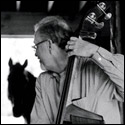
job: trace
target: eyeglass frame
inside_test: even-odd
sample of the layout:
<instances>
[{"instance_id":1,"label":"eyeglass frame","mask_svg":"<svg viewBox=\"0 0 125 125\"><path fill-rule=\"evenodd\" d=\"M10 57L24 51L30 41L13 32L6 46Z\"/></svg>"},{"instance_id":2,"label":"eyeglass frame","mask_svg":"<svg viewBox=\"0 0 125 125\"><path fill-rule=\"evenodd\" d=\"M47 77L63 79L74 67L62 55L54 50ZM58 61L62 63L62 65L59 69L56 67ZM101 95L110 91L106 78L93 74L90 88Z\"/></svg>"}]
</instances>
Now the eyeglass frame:
<instances>
[{"instance_id":1,"label":"eyeglass frame","mask_svg":"<svg viewBox=\"0 0 125 125\"><path fill-rule=\"evenodd\" d=\"M31 47L34 48L36 50L38 45L46 41L49 41L47 40L42 40L42 41L38 43Z\"/></svg>"}]
</instances>

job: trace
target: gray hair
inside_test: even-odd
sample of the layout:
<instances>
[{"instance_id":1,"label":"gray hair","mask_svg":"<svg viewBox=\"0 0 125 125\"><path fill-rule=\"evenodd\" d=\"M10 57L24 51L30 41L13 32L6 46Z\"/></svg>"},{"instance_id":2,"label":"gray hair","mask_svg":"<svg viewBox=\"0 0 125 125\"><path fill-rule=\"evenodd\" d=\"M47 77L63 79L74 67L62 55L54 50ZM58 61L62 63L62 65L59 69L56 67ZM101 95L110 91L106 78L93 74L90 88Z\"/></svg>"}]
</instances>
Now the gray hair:
<instances>
[{"instance_id":1,"label":"gray hair","mask_svg":"<svg viewBox=\"0 0 125 125\"><path fill-rule=\"evenodd\" d=\"M38 32L42 37L43 35L48 37L49 38L54 42L58 44L57 45L61 48L64 49L67 42L73 33L71 27L69 25L62 17L58 16L48 16L44 18L35 25L34 28L35 33Z\"/></svg>"}]
</instances>

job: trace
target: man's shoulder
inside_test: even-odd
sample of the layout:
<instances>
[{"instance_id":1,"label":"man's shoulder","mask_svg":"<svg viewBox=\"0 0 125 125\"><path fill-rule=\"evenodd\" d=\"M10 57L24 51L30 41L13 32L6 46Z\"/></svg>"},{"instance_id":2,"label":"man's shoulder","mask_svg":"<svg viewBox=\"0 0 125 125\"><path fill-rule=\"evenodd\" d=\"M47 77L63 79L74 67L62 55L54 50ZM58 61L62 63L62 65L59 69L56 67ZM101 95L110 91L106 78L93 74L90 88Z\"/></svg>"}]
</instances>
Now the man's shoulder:
<instances>
[{"instance_id":1,"label":"man's shoulder","mask_svg":"<svg viewBox=\"0 0 125 125\"><path fill-rule=\"evenodd\" d=\"M52 76L52 73L48 71L45 71L41 73L40 74L38 77L38 79L44 79L48 78Z\"/></svg>"},{"instance_id":2,"label":"man's shoulder","mask_svg":"<svg viewBox=\"0 0 125 125\"><path fill-rule=\"evenodd\" d=\"M38 76L37 81L41 83L39 84L44 84L45 82L45 84L49 83L49 82L52 78L53 77L53 73L49 71L44 71L46 72L43 72Z\"/></svg>"},{"instance_id":3,"label":"man's shoulder","mask_svg":"<svg viewBox=\"0 0 125 125\"><path fill-rule=\"evenodd\" d=\"M37 79L36 81L36 85L40 87L41 88L45 89L49 84L50 80L52 76L50 72L46 71L41 73L40 74Z\"/></svg>"}]
</instances>

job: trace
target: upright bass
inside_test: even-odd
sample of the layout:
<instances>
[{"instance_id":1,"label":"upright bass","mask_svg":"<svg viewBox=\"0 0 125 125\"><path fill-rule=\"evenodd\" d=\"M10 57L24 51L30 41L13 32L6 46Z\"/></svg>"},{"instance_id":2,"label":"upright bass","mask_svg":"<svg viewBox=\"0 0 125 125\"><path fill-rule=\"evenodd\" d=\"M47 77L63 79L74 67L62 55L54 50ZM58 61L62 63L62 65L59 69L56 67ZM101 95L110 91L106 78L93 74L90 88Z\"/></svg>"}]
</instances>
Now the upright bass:
<instances>
[{"instance_id":1,"label":"upright bass","mask_svg":"<svg viewBox=\"0 0 125 125\"><path fill-rule=\"evenodd\" d=\"M62 94L60 102L59 107L55 124L104 124L104 122L103 117L94 113L87 111L76 106L72 104L67 107L66 106L68 95L70 84L73 72L73 68L75 64L75 56L70 56L72 57L69 57L67 69L66 73L66 77L64 83ZM91 42L96 39L97 35L96 31L102 29L104 26L104 22L98 22L99 18L103 16L106 19L104 20L109 20L111 17L112 16L111 13L106 13L106 11L109 7L111 3L109 2L98 2L96 6L87 13L83 21L82 27L79 33L79 35L82 39L86 40L86 39L90 41Z\"/></svg>"}]
</instances>

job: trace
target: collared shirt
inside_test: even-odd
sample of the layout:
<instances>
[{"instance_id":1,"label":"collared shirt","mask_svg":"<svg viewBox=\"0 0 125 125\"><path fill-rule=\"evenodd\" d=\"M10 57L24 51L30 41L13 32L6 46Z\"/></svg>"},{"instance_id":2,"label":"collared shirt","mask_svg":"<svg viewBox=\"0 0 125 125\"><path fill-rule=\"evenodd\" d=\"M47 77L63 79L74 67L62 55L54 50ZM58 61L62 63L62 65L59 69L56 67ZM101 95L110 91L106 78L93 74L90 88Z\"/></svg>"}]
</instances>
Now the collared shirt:
<instances>
[{"instance_id":1,"label":"collared shirt","mask_svg":"<svg viewBox=\"0 0 125 125\"><path fill-rule=\"evenodd\" d=\"M120 54L113 54L106 50L100 47L96 53L90 58L76 57L75 61L76 61L70 87L68 96L67 105L73 104L79 107L103 116L103 118L106 124L119 124L120 122L120 110L118 104L119 101L122 102L124 101L124 56ZM57 114L62 90L66 72L64 72L60 74L59 75L54 73L45 72L41 74L40 75L36 82L36 96L34 105L32 110L31 117L31 124L52 124L55 122Z\"/></svg>"}]
</instances>

